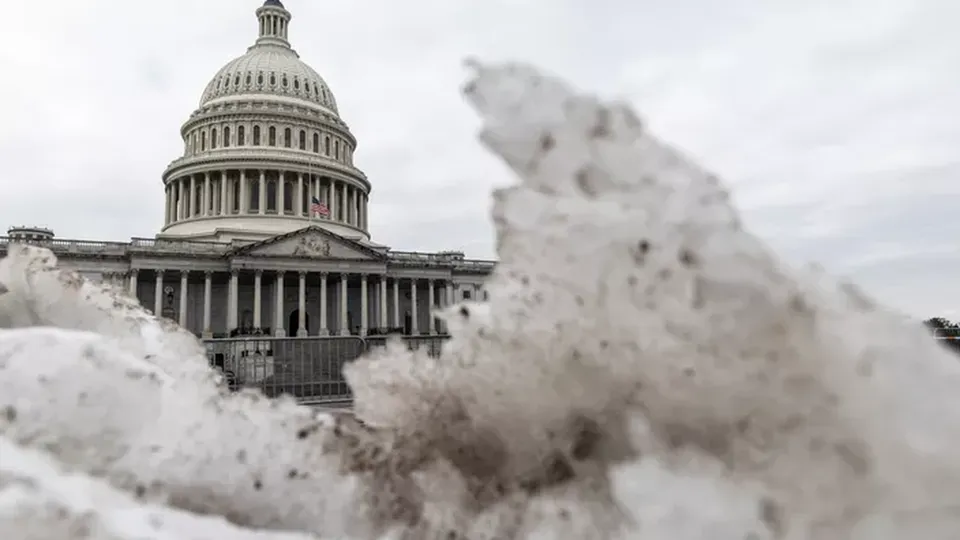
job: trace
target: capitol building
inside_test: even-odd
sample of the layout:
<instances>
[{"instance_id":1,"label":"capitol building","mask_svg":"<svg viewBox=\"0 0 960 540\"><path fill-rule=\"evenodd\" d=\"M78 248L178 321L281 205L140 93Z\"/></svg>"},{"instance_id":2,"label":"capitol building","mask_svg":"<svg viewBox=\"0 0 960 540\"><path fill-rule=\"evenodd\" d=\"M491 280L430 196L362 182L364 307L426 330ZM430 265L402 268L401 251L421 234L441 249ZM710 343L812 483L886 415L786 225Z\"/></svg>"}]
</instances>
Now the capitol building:
<instances>
[{"instance_id":1,"label":"capitol building","mask_svg":"<svg viewBox=\"0 0 960 540\"><path fill-rule=\"evenodd\" d=\"M288 39L291 14L279 0L268 0L256 10L259 36L247 52L223 66L204 89L199 106L182 125L183 155L171 162L162 175L165 210L160 231L154 239L134 238L127 242L71 240L56 237L53 231L40 227L12 227L1 245L22 241L51 248L64 266L93 279L110 282L136 296L143 306L205 338L241 335L304 336L367 335L400 331L411 336L443 332L440 323L430 316L431 309L462 299L483 299L483 283L494 267L494 261L466 259L462 252L421 253L395 250L372 241L367 214L373 184L353 162L357 141L338 112L337 101L321 75L301 60Z\"/></svg>"}]
</instances>

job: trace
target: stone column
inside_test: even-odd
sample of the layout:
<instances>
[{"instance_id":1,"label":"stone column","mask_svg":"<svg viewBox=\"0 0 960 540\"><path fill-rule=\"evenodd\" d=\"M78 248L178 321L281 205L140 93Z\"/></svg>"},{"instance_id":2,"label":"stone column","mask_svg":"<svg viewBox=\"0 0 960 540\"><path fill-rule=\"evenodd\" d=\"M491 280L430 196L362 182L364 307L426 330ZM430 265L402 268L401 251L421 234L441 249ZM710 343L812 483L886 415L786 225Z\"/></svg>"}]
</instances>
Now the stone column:
<instances>
[{"instance_id":1,"label":"stone column","mask_svg":"<svg viewBox=\"0 0 960 540\"><path fill-rule=\"evenodd\" d=\"M257 269L254 274L254 297L253 320L253 325L254 329L262 329L262 278L263 270Z\"/></svg>"},{"instance_id":2,"label":"stone column","mask_svg":"<svg viewBox=\"0 0 960 540\"><path fill-rule=\"evenodd\" d=\"M307 273L304 271L300 271L298 277L299 277L298 300L298 324L297 337L308 337L308 332L306 326L306 277Z\"/></svg>"},{"instance_id":3,"label":"stone column","mask_svg":"<svg viewBox=\"0 0 960 540\"><path fill-rule=\"evenodd\" d=\"M432 335L436 333L436 319L434 315L435 308L436 306L435 299L434 280L429 278L428 283L428 303L429 307L428 316L429 325L428 334Z\"/></svg>"},{"instance_id":4,"label":"stone column","mask_svg":"<svg viewBox=\"0 0 960 540\"><path fill-rule=\"evenodd\" d=\"M220 182L220 210L219 215L223 216L228 215L228 199L227 180L226 173L222 171Z\"/></svg>"},{"instance_id":5,"label":"stone column","mask_svg":"<svg viewBox=\"0 0 960 540\"><path fill-rule=\"evenodd\" d=\"M417 279L411 279L411 335L419 335L420 331L418 319L417 292Z\"/></svg>"},{"instance_id":6,"label":"stone column","mask_svg":"<svg viewBox=\"0 0 960 540\"><path fill-rule=\"evenodd\" d=\"M361 274L361 307L360 336L366 336L368 328L368 313L369 309L368 288L368 275L364 273L365 274Z\"/></svg>"},{"instance_id":7,"label":"stone column","mask_svg":"<svg viewBox=\"0 0 960 540\"><path fill-rule=\"evenodd\" d=\"M228 296L227 332L232 331L238 327L238 280L239 270L234 269L230 271L230 276Z\"/></svg>"},{"instance_id":8,"label":"stone column","mask_svg":"<svg viewBox=\"0 0 960 540\"><path fill-rule=\"evenodd\" d=\"M275 303L275 325L274 334L278 337L282 337L286 336L283 326L284 294L284 274L282 271L278 271L276 280Z\"/></svg>"},{"instance_id":9,"label":"stone column","mask_svg":"<svg viewBox=\"0 0 960 540\"><path fill-rule=\"evenodd\" d=\"M211 198L211 184L210 180L209 175L205 175L204 183L203 198L203 210L202 214L205 216L210 216Z\"/></svg>"},{"instance_id":10,"label":"stone column","mask_svg":"<svg viewBox=\"0 0 960 540\"><path fill-rule=\"evenodd\" d=\"M383 329L388 327L387 317L388 307L387 279L385 274L380 276L379 289L379 326Z\"/></svg>"},{"instance_id":11,"label":"stone column","mask_svg":"<svg viewBox=\"0 0 960 540\"><path fill-rule=\"evenodd\" d=\"M347 325L348 304L347 300L348 288L347 274L341 272L340 277L340 293L339 297L340 303L340 335L344 336L349 335L349 329Z\"/></svg>"},{"instance_id":12,"label":"stone column","mask_svg":"<svg viewBox=\"0 0 960 540\"><path fill-rule=\"evenodd\" d=\"M129 276L129 293L132 298L138 299L138 270L132 269Z\"/></svg>"},{"instance_id":13,"label":"stone column","mask_svg":"<svg viewBox=\"0 0 960 540\"><path fill-rule=\"evenodd\" d=\"M304 176L302 172L298 174L298 183L296 193L297 200L294 208L295 210L294 215L298 217L303 217L304 215L303 203L304 193Z\"/></svg>"},{"instance_id":14,"label":"stone column","mask_svg":"<svg viewBox=\"0 0 960 540\"><path fill-rule=\"evenodd\" d=\"M285 182L285 173L282 171L278 171L278 175L277 188L275 194L275 204L278 215L283 215L285 209L284 204Z\"/></svg>"},{"instance_id":15,"label":"stone column","mask_svg":"<svg viewBox=\"0 0 960 540\"><path fill-rule=\"evenodd\" d=\"M188 199L188 217L191 218L196 215L196 176L191 173L189 186L190 191Z\"/></svg>"},{"instance_id":16,"label":"stone column","mask_svg":"<svg viewBox=\"0 0 960 540\"><path fill-rule=\"evenodd\" d=\"M332 179L328 179L327 194L327 199L326 203L330 212L329 219L334 220L336 213L336 208L335 201L336 203L335 183Z\"/></svg>"},{"instance_id":17,"label":"stone column","mask_svg":"<svg viewBox=\"0 0 960 540\"><path fill-rule=\"evenodd\" d=\"M260 170L259 186L258 199L258 215L264 215L266 211L266 195L267 189L266 185L265 170Z\"/></svg>"},{"instance_id":18,"label":"stone column","mask_svg":"<svg viewBox=\"0 0 960 540\"><path fill-rule=\"evenodd\" d=\"M180 282L179 318L178 322L181 327L186 328L187 322L187 309L189 277L189 271L183 270L185 271L181 271Z\"/></svg>"},{"instance_id":19,"label":"stone column","mask_svg":"<svg viewBox=\"0 0 960 540\"><path fill-rule=\"evenodd\" d=\"M345 183L341 183L340 203L341 211L343 214L343 222L348 223L349 217L349 208L347 204L347 186Z\"/></svg>"},{"instance_id":20,"label":"stone column","mask_svg":"<svg viewBox=\"0 0 960 540\"><path fill-rule=\"evenodd\" d=\"M320 275L320 326L318 331L318 335L323 336L329 335L329 332L327 320L327 276L328 276L327 272L322 272Z\"/></svg>"},{"instance_id":21,"label":"stone column","mask_svg":"<svg viewBox=\"0 0 960 540\"><path fill-rule=\"evenodd\" d=\"M247 214L249 203L248 187L245 169L241 169L240 172L239 203L239 213L242 215Z\"/></svg>"},{"instance_id":22,"label":"stone column","mask_svg":"<svg viewBox=\"0 0 960 540\"><path fill-rule=\"evenodd\" d=\"M394 277L393 282L393 313L393 327L398 328L402 327L400 320L400 307L399 284L400 280Z\"/></svg>"},{"instance_id":23,"label":"stone column","mask_svg":"<svg viewBox=\"0 0 960 540\"><path fill-rule=\"evenodd\" d=\"M155 270L155 288L154 315L158 317L162 316L163 283L163 270Z\"/></svg>"},{"instance_id":24,"label":"stone column","mask_svg":"<svg viewBox=\"0 0 960 540\"><path fill-rule=\"evenodd\" d=\"M203 322L203 337L210 339L212 336L211 321L211 309L212 287L212 272L207 270L204 274L204 289Z\"/></svg>"}]
</instances>

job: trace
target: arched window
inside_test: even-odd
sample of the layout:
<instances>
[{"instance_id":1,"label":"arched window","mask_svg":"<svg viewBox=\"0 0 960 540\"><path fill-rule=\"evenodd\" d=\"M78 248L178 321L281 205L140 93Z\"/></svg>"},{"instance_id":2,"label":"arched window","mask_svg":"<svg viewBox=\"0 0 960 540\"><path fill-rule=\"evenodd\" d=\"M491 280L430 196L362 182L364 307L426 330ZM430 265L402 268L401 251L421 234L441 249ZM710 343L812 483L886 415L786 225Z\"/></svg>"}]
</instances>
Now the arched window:
<instances>
[{"instance_id":1,"label":"arched window","mask_svg":"<svg viewBox=\"0 0 960 540\"><path fill-rule=\"evenodd\" d=\"M299 135L299 149L302 150L306 150L306 133L304 130L300 130Z\"/></svg>"},{"instance_id":2,"label":"arched window","mask_svg":"<svg viewBox=\"0 0 960 540\"><path fill-rule=\"evenodd\" d=\"M314 132L313 137L313 152L318 154L320 150L319 145L319 134Z\"/></svg>"},{"instance_id":3,"label":"arched window","mask_svg":"<svg viewBox=\"0 0 960 540\"><path fill-rule=\"evenodd\" d=\"M335 140L334 143L334 156L336 160L340 160L340 149L339 140Z\"/></svg>"},{"instance_id":4,"label":"arched window","mask_svg":"<svg viewBox=\"0 0 960 540\"><path fill-rule=\"evenodd\" d=\"M330 156L331 152L331 143L329 135L324 137L325 151L325 155Z\"/></svg>"},{"instance_id":5,"label":"arched window","mask_svg":"<svg viewBox=\"0 0 960 540\"><path fill-rule=\"evenodd\" d=\"M295 90L299 90L300 88L300 82L298 78L294 78L294 88Z\"/></svg>"},{"instance_id":6,"label":"arched window","mask_svg":"<svg viewBox=\"0 0 960 540\"><path fill-rule=\"evenodd\" d=\"M284 131L284 147L289 148L290 148L292 143L291 138L291 129L289 128L285 128Z\"/></svg>"},{"instance_id":7,"label":"arched window","mask_svg":"<svg viewBox=\"0 0 960 540\"><path fill-rule=\"evenodd\" d=\"M274 126L270 126L268 132L268 145L271 146L276 146L276 129Z\"/></svg>"},{"instance_id":8,"label":"arched window","mask_svg":"<svg viewBox=\"0 0 960 540\"><path fill-rule=\"evenodd\" d=\"M262 73L258 73L258 75L257 82L258 86L262 86L264 82L263 74Z\"/></svg>"},{"instance_id":9,"label":"arched window","mask_svg":"<svg viewBox=\"0 0 960 540\"><path fill-rule=\"evenodd\" d=\"M242 146L246 144L245 137L245 126L241 125L238 126L237 139L237 145Z\"/></svg>"},{"instance_id":10,"label":"arched window","mask_svg":"<svg viewBox=\"0 0 960 540\"><path fill-rule=\"evenodd\" d=\"M230 144L230 139L231 131L229 126L223 128L223 146L225 147L229 147L231 143Z\"/></svg>"},{"instance_id":11,"label":"arched window","mask_svg":"<svg viewBox=\"0 0 960 540\"><path fill-rule=\"evenodd\" d=\"M246 76L246 80L245 81L247 86L250 86L252 83L252 79L251 74L248 73Z\"/></svg>"},{"instance_id":12,"label":"arched window","mask_svg":"<svg viewBox=\"0 0 960 540\"><path fill-rule=\"evenodd\" d=\"M270 78L270 84L271 86L275 86L276 84L276 77L274 73L271 73Z\"/></svg>"},{"instance_id":13,"label":"arched window","mask_svg":"<svg viewBox=\"0 0 960 540\"><path fill-rule=\"evenodd\" d=\"M201 133L201 151L206 151L207 141L207 134L205 131Z\"/></svg>"},{"instance_id":14,"label":"arched window","mask_svg":"<svg viewBox=\"0 0 960 540\"><path fill-rule=\"evenodd\" d=\"M215 149L217 148L218 140L218 134L217 129L213 128L210 133L211 137L211 149Z\"/></svg>"},{"instance_id":15,"label":"arched window","mask_svg":"<svg viewBox=\"0 0 960 540\"><path fill-rule=\"evenodd\" d=\"M287 88L288 84L288 80L285 74L283 77L282 75L281 83L283 87L283 88Z\"/></svg>"},{"instance_id":16,"label":"arched window","mask_svg":"<svg viewBox=\"0 0 960 540\"><path fill-rule=\"evenodd\" d=\"M261 129L258 125L253 127L253 145L258 147L261 143Z\"/></svg>"}]
</instances>

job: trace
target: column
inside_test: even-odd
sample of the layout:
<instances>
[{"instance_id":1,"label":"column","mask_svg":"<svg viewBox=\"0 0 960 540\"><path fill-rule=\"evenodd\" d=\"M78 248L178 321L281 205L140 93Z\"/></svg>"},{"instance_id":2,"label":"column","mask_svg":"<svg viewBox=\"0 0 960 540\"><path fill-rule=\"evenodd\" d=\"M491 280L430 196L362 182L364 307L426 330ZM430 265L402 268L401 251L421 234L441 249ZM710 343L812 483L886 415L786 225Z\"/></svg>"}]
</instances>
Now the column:
<instances>
[{"instance_id":1,"label":"column","mask_svg":"<svg viewBox=\"0 0 960 540\"><path fill-rule=\"evenodd\" d=\"M196 179L195 175L191 174L190 177L190 191L188 199L189 200L188 213L188 217L195 217L196 213L196 208L197 204L196 197Z\"/></svg>"},{"instance_id":2,"label":"column","mask_svg":"<svg viewBox=\"0 0 960 540\"><path fill-rule=\"evenodd\" d=\"M260 169L259 187L258 198L258 215L264 215L266 211L266 193L267 189L266 186L265 171Z\"/></svg>"},{"instance_id":3,"label":"column","mask_svg":"<svg viewBox=\"0 0 960 540\"><path fill-rule=\"evenodd\" d=\"M347 194L347 187L345 183L340 183L341 187L341 191L340 196L339 205L343 214L343 221L346 222L348 221L348 208L346 200Z\"/></svg>"},{"instance_id":4,"label":"column","mask_svg":"<svg viewBox=\"0 0 960 540\"><path fill-rule=\"evenodd\" d=\"M275 313L274 334L278 337L285 337L285 332L283 326L284 294L284 274L281 270L277 272L275 291Z\"/></svg>"},{"instance_id":5,"label":"column","mask_svg":"<svg viewBox=\"0 0 960 540\"><path fill-rule=\"evenodd\" d=\"M380 285L379 292L379 327L383 329L388 327L387 317L388 303L387 280L386 275L381 275L379 285Z\"/></svg>"},{"instance_id":6,"label":"column","mask_svg":"<svg viewBox=\"0 0 960 540\"><path fill-rule=\"evenodd\" d=\"M336 215L336 207L335 202L336 200L335 183L332 179L328 179L327 194L327 199L326 203L330 212L329 219L334 220Z\"/></svg>"},{"instance_id":7,"label":"column","mask_svg":"<svg viewBox=\"0 0 960 540\"><path fill-rule=\"evenodd\" d=\"M239 211L241 215L245 215L247 213L249 205L248 187L245 168L240 170L239 205Z\"/></svg>"},{"instance_id":8,"label":"column","mask_svg":"<svg viewBox=\"0 0 960 540\"><path fill-rule=\"evenodd\" d=\"M340 335L344 336L349 335L349 329L347 326L347 297L348 289L347 274L341 273L340 276L340 293L339 297L340 303Z\"/></svg>"},{"instance_id":9,"label":"column","mask_svg":"<svg viewBox=\"0 0 960 540\"><path fill-rule=\"evenodd\" d=\"M203 336L207 338L212 337L211 320L211 308L212 286L212 271L205 271L204 274L203 329Z\"/></svg>"},{"instance_id":10,"label":"column","mask_svg":"<svg viewBox=\"0 0 960 540\"><path fill-rule=\"evenodd\" d=\"M307 337L308 335L306 324L306 277L307 273L304 271L300 271L298 277L299 277L298 300L298 324L297 337Z\"/></svg>"},{"instance_id":11,"label":"column","mask_svg":"<svg viewBox=\"0 0 960 540\"><path fill-rule=\"evenodd\" d=\"M165 187L165 204L164 225L169 225L171 221L171 211L170 213L171 205L171 195L172 191L168 183Z\"/></svg>"},{"instance_id":12,"label":"column","mask_svg":"<svg viewBox=\"0 0 960 540\"><path fill-rule=\"evenodd\" d=\"M296 194L297 199L294 208L294 215L298 217L303 217L304 215L303 207L304 189L304 176L302 172L298 174L298 182Z\"/></svg>"},{"instance_id":13,"label":"column","mask_svg":"<svg viewBox=\"0 0 960 540\"><path fill-rule=\"evenodd\" d=\"M221 173L220 186L220 208L219 215L223 216L228 214L228 204L227 179L225 173Z\"/></svg>"},{"instance_id":14,"label":"column","mask_svg":"<svg viewBox=\"0 0 960 540\"><path fill-rule=\"evenodd\" d=\"M138 295L138 270L133 269L130 271L129 282L129 293L132 298L137 299Z\"/></svg>"},{"instance_id":15,"label":"column","mask_svg":"<svg viewBox=\"0 0 960 540\"><path fill-rule=\"evenodd\" d=\"M275 194L275 204L278 215L283 215L285 210L284 205L285 179L285 173L282 171L278 171L278 175L277 188Z\"/></svg>"},{"instance_id":16,"label":"column","mask_svg":"<svg viewBox=\"0 0 960 540\"><path fill-rule=\"evenodd\" d=\"M400 321L399 282L400 280L394 277L393 282L393 324L393 328L401 328L402 326Z\"/></svg>"},{"instance_id":17,"label":"column","mask_svg":"<svg viewBox=\"0 0 960 540\"><path fill-rule=\"evenodd\" d=\"M435 301L434 279L428 279L428 317L429 325L428 334L433 335L436 330L436 319L434 316L434 311L436 306Z\"/></svg>"},{"instance_id":18,"label":"column","mask_svg":"<svg viewBox=\"0 0 960 540\"><path fill-rule=\"evenodd\" d=\"M329 335L327 319L327 278L328 274L325 272L320 273L320 324L318 332L318 335L324 336Z\"/></svg>"},{"instance_id":19,"label":"column","mask_svg":"<svg viewBox=\"0 0 960 540\"><path fill-rule=\"evenodd\" d=\"M254 276L254 297L253 320L253 327L257 330L262 329L262 270L256 269Z\"/></svg>"},{"instance_id":20,"label":"column","mask_svg":"<svg viewBox=\"0 0 960 540\"><path fill-rule=\"evenodd\" d=\"M178 323L181 327L186 328L187 320L188 281L189 272L185 270L181 271L180 282L180 292L179 315Z\"/></svg>"},{"instance_id":21,"label":"column","mask_svg":"<svg viewBox=\"0 0 960 540\"><path fill-rule=\"evenodd\" d=\"M364 273L365 274L361 274L361 309L360 336L366 336L368 327L368 311L369 307L368 296L368 275Z\"/></svg>"},{"instance_id":22,"label":"column","mask_svg":"<svg viewBox=\"0 0 960 540\"><path fill-rule=\"evenodd\" d=\"M154 314L155 316L160 317L162 314L163 281L163 270L155 270L155 289Z\"/></svg>"},{"instance_id":23,"label":"column","mask_svg":"<svg viewBox=\"0 0 960 540\"><path fill-rule=\"evenodd\" d=\"M238 327L238 277L239 271L235 269L230 271L230 277L228 295L227 332L232 331Z\"/></svg>"},{"instance_id":24,"label":"column","mask_svg":"<svg viewBox=\"0 0 960 540\"><path fill-rule=\"evenodd\" d=\"M210 180L209 175L205 175L204 183L203 198L203 210L202 215L206 216L210 216L211 198L211 184Z\"/></svg>"},{"instance_id":25,"label":"column","mask_svg":"<svg viewBox=\"0 0 960 540\"><path fill-rule=\"evenodd\" d=\"M411 335L419 335L420 331L418 320L417 291L417 279L411 279Z\"/></svg>"}]
</instances>

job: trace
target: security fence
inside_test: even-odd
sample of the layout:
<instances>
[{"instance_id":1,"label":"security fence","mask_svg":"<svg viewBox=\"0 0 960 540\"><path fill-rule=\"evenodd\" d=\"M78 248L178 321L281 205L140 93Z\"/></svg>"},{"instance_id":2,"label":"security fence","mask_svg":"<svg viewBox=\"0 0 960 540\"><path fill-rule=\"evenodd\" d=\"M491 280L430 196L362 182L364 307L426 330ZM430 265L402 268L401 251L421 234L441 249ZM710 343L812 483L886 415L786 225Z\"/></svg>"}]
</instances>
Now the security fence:
<instances>
[{"instance_id":1,"label":"security fence","mask_svg":"<svg viewBox=\"0 0 960 540\"><path fill-rule=\"evenodd\" d=\"M343 367L372 348L386 346L388 337L331 336L298 338L248 337L205 340L208 358L212 366L223 373L225 383L233 390L244 388L260 388L269 398L285 394L293 396L302 403L313 404L344 402L352 400L352 394L343 374ZM397 336L410 350L425 349L430 356L439 357L446 335Z\"/></svg>"}]
</instances>

